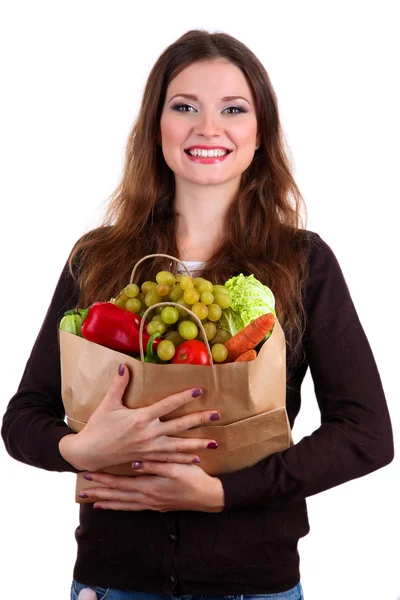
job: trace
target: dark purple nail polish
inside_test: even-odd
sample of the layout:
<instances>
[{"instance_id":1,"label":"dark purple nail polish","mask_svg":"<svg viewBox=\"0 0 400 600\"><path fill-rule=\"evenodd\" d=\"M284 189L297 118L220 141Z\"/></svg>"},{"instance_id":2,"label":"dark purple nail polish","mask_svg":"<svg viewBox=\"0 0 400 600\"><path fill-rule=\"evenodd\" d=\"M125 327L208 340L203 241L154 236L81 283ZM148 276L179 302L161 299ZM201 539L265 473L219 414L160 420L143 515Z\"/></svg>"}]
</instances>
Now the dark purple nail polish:
<instances>
[{"instance_id":1,"label":"dark purple nail polish","mask_svg":"<svg viewBox=\"0 0 400 600\"><path fill-rule=\"evenodd\" d=\"M87 474L85 474L84 477L85 479L91 481L93 480L91 476Z\"/></svg>"},{"instance_id":2,"label":"dark purple nail polish","mask_svg":"<svg viewBox=\"0 0 400 600\"><path fill-rule=\"evenodd\" d=\"M200 459L198 458L194 458L192 461L192 463L200 463Z\"/></svg>"},{"instance_id":3,"label":"dark purple nail polish","mask_svg":"<svg viewBox=\"0 0 400 600\"><path fill-rule=\"evenodd\" d=\"M207 448L212 449L217 449L218 447L218 443L216 442L210 442L207 447Z\"/></svg>"},{"instance_id":4,"label":"dark purple nail polish","mask_svg":"<svg viewBox=\"0 0 400 600\"><path fill-rule=\"evenodd\" d=\"M136 470L142 469L143 467L143 462L141 461L136 461L132 463L132 468Z\"/></svg>"},{"instance_id":5,"label":"dark purple nail polish","mask_svg":"<svg viewBox=\"0 0 400 600\"><path fill-rule=\"evenodd\" d=\"M199 388L198 388L194 390L193 390L192 394L191 394L193 398L196 398L202 395L203 391Z\"/></svg>"},{"instance_id":6,"label":"dark purple nail polish","mask_svg":"<svg viewBox=\"0 0 400 600\"><path fill-rule=\"evenodd\" d=\"M78 497L81 498L88 498L88 495L84 493L79 493Z\"/></svg>"},{"instance_id":7,"label":"dark purple nail polish","mask_svg":"<svg viewBox=\"0 0 400 600\"><path fill-rule=\"evenodd\" d=\"M103 508L99 505L94 504L93 507L93 509L97 510L101 510Z\"/></svg>"},{"instance_id":8,"label":"dark purple nail polish","mask_svg":"<svg viewBox=\"0 0 400 600\"><path fill-rule=\"evenodd\" d=\"M123 364L120 364L118 368L118 374L121 376L125 375L124 374L125 368Z\"/></svg>"},{"instance_id":9,"label":"dark purple nail polish","mask_svg":"<svg viewBox=\"0 0 400 600\"><path fill-rule=\"evenodd\" d=\"M219 413L214 413L210 416L210 420L213 421L220 420L221 417Z\"/></svg>"}]
</instances>

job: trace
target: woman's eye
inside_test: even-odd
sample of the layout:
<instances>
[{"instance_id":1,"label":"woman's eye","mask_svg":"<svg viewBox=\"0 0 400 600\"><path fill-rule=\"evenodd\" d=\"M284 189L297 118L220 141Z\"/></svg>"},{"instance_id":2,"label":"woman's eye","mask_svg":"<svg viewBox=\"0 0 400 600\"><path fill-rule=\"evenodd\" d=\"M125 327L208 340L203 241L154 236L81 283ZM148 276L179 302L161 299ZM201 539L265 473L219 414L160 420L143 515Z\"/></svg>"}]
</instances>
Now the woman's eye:
<instances>
[{"instance_id":1,"label":"woman's eye","mask_svg":"<svg viewBox=\"0 0 400 600\"><path fill-rule=\"evenodd\" d=\"M240 108L235 106L230 106L232 107L228 107L224 110L235 110L239 112L235 113L230 113L233 114L238 114L246 111L244 111L244 110Z\"/></svg>"},{"instance_id":2,"label":"woman's eye","mask_svg":"<svg viewBox=\"0 0 400 600\"><path fill-rule=\"evenodd\" d=\"M186 108L193 109L193 107L189 105L185 104L177 104L172 107L172 109L177 111L180 112L189 112L186 110L179 110L184 107Z\"/></svg>"}]
</instances>

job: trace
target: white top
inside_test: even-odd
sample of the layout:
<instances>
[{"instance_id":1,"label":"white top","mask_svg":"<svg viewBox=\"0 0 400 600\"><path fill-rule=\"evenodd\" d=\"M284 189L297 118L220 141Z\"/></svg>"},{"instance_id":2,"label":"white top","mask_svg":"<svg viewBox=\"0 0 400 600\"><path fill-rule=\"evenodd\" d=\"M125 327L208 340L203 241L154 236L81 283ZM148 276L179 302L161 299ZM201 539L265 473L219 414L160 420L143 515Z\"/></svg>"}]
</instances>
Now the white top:
<instances>
[{"instance_id":1,"label":"white top","mask_svg":"<svg viewBox=\"0 0 400 600\"><path fill-rule=\"evenodd\" d=\"M187 267L191 273L192 275L196 275L197 272L201 270L201 269L205 263L202 261L182 261ZM185 269L183 267L180 263L177 263L177 274L180 273L186 273Z\"/></svg>"}]
</instances>

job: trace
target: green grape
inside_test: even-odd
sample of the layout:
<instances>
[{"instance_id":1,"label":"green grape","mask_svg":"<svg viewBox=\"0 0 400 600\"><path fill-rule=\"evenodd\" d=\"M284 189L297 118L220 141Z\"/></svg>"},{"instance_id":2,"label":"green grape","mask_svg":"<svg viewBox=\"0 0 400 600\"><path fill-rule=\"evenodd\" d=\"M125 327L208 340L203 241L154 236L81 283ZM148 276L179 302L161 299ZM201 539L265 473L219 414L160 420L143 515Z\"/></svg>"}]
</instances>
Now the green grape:
<instances>
[{"instance_id":1,"label":"green grape","mask_svg":"<svg viewBox=\"0 0 400 600\"><path fill-rule=\"evenodd\" d=\"M163 322L163 321L160 314L155 314L152 318L152 319L150 320L155 321ZM157 311L157 309L154 310ZM161 307L156 307L159 308Z\"/></svg>"},{"instance_id":2,"label":"green grape","mask_svg":"<svg viewBox=\"0 0 400 600\"><path fill-rule=\"evenodd\" d=\"M138 313L142 306L142 304L138 298L134 297L131 297L127 299L125 307L126 309L127 310L133 313Z\"/></svg>"},{"instance_id":3,"label":"green grape","mask_svg":"<svg viewBox=\"0 0 400 600\"><path fill-rule=\"evenodd\" d=\"M141 288L141 292L146 295L149 291L156 289L157 285L157 283L150 281L146 281L142 284Z\"/></svg>"},{"instance_id":4,"label":"green grape","mask_svg":"<svg viewBox=\"0 0 400 600\"><path fill-rule=\"evenodd\" d=\"M195 287L197 287L206 281L203 277L195 277L194 279L194 283Z\"/></svg>"},{"instance_id":5,"label":"green grape","mask_svg":"<svg viewBox=\"0 0 400 600\"><path fill-rule=\"evenodd\" d=\"M157 285L156 290L159 295L163 297L163 296L167 296L170 292L171 291L171 287L167 284L165 283L161 283Z\"/></svg>"},{"instance_id":6,"label":"green grape","mask_svg":"<svg viewBox=\"0 0 400 600\"><path fill-rule=\"evenodd\" d=\"M222 293L229 294L229 290L223 285L222 285L217 284L213 286L213 292L214 294L218 293Z\"/></svg>"},{"instance_id":7,"label":"green grape","mask_svg":"<svg viewBox=\"0 0 400 600\"><path fill-rule=\"evenodd\" d=\"M215 293L215 303L221 307L221 309L225 309L229 307L231 304L231 296L228 294L220 292Z\"/></svg>"},{"instance_id":8,"label":"green grape","mask_svg":"<svg viewBox=\"0 0 400 600\"><path fill-rule=\"evenodd\" d=\"M170 287L174 286L175 282L175 277L171 272L167 271L161 271L156 274L156 280L158 284L166 284Z\"/></svg>"},{"instance_id":9,"label":"green grape","mask_svg":"<svg viewBox=\"0 0 400 600\"><path fill-rule=\"evenodd\" d=\"M189 314L187 310L185 310L182 308L176 307L178 311L179 315L179 319L184 320L182 319L187 319ZM185 302L183 298L181 298L175 303L186 308L191 309L191 306Z\"/></svg>"},{"instance_id":10,"label":"green grape","mask_svg":"<svg viewBox=\"0 0 400 600\"><path fill-rule=\"evenodd\" d=\"M220 343L224 344L231 336L227 330L221 328L217 328L215 336L211 340L213 344Z\"/></svg>"},{"instance_id":11,"label":"green grape","mask_svg":"<svg viewBox=\"0 0 400 600\"><path fill-rule=\"evenodd\" d=\"M131 283L133 284L128 284L124 289L124 291L125 295L129 298L133 298L137 297L140 291L139 286L135 284Z\"/></svg>"},{"instance_id":12,"label":"green grape","mask_svg":"<svg viewBox=\"0 0 400 600\"><path fill-rule=\"evenodd\" d=\"M177 322L179 318L179 313L177 309L172 306L168 306L163 308L160 316L163 322L169 325L171 325Z\"/></svg>"},{"instance_id":13,"label":"green grape","mask_svg":"<svg viewBox=\"0 0 400 600\"><path fill-rule=\"evenodd\" d=\"M200 298L201 302L208 306L214 302L214 295L210 292L202 292Z\"/></svg>"},{"instance_id":14,"label":"green grape","mask_svg":"<svg viewBox=\"0 0 400 600\"><path fill-rule=\"evenodd\" d=\"M222 312L222 311L219 305L212 303L214 304L209 305L208 310L208 318L209 320L214 322L219 320L221 316Z\"/></svg>"},{"instance_id":15,"label":"green grape","mask_svg":"<svg viewBox=\"0 0 400 600\"><path fill-rule=\"evenodd\" d=\"M222 344L221 343L217 343L212 346L211 351L213 359L216 362L222 362L227 358L228 354L227 348Z\"/></svg>"},{"instance_id":16,"label":"green grape","mask_svg":"<svg viewBox=\"0 0 400 600\"><path fill-rule=\"evenodd\" d=\"M165 333L167 329L167 326L162 322L157 320L155 321L151 320L147 325L147 332L150 336L151 335L157 331L161 334Z\"/></svg>"},{"instance_id":17,"label":"green grape","mask_svg":"<svg viewBox=\"0 0 400 600\"><path fill-rule=\"evenodd\" d=\"M186 303L190 305L193 305L199 301L200 297L200 293L197 289L193 288L189 288L184 291L183 298Z\"/></svg>"},{"instance_id":18,"label":"green grape","mask_svg":"<svg viewBox=\"0 0 400 600\"><path fill-rule=\"evenodd\" d=\"M177 275L176 276L175 278L177 283L180 283L181 280L184 275L185 274L181 273Z\"/></svg>"},{"instance_id":19,"label":"green grape","mask_svg":"<svg viewBox=\"0 0 400 600\"><path fill-rule=\"evenodd\" d=\"M203 326L205 330L206 334L207 340L210 341L215 337L217 329L215 323L210 321L207 321Z\"/></svg>"},{"instance_id":20,"label":"green grape","mask_svg":"<svg viewBox=\"0 0 400 600\"><path fill-rule=\"evenodd\" d=\"M179 282L181 289L185 291L194 287L194 281L193 277L187 275L183 275Z\"/></svg>"},{"instance_id":21,"label":"green grape","mask_svg":"<svg viewBox=\"0 0 400 600\"><path fill-rule=\"evenodd\" d=\"M154 288L147 293L145 297L145 303L147 307L153 306L153 305L158 303L161 302L161 297L157 292L155 288Z\"/></svg>"},{"instance_id":22,"label":"green grape","mask_svg":"<svg viewBox=\"0 0 400 600\"><path fill-rule=\"evenodd\" d=\"M196 284L196 288L199 290L200 294L207 292L213 292L213 283L203 278L196 278L198 279L202 279Z\"/></svg>"},{"instance_id":23,"label":"green grape","mask_svg":"<svg viewBox=\"0 0 400 600\"><path fill-rule=\"evenodd\" d=\"M163 307L161 306L159 306L154 309L154 314L157 315L161 315L161 313L163 309Z\"/></svg>"},{"instance_id":24,"label":"green grape","mask_svg":"<svg viewBox=\"0 0 400 600\"><path fill-rule=\"evenodd\" d=\"M198 334L198 327L193 323L187 320L186 320L179 322L178 330L180 334L184 339L185 340L191 340L195 338Z\"/></svg>"},{"instance_id":25,"label":"green grape","mask_svg":"<svg viewBox=\"0 0 400 600\"><path fill-rule=\"evenodd\" d=\"M128 298L122 291L115 299L114 304L119 307L121 308L125 308Z\"/></svg>"},{"instance_id":26,"label":"green grape","mask_svg":"<svg viewBox=\"0 0 400 600\"><path fill-rule=\"evenodd\" d=\"M165 338L173 342L174 346L176 347L184 341L184 339L177 330L174 330L167 332Z\"/></svg>"},{"instance_id":27,"label":"green grape","mask_svg":"<svg viewBox=\"0 0 400 600\"><path fill-rule=\"evenodd\" d=\"M177 302L178 299L182 297L184 292L180 286L179 284L176 284L171 290L169 293L169 297L171 301L176 302Z\"/></svg>"},{"instance_id":28,"label":"green grape","mask_svg":"<svg viewBox=\"0 0 400 600\"><path fill-rule=\"evenodd\" d=\"M200 302L196 302L192 307L191 309L194 314L201 320L206 319L208 315L208 309L206 305L204 303Z\"/></svg>"},{"instance_id":29,"label":"green grape","mask_svg":"<svg viewBox=\"0 0 400 600\"><path fill-rule=\"evenodd\" d=\"M161 341L157 347L157 354L160 359L164 361L168 361L172 359L175 353L175 347L172 341L171 341L167 339Z\"/></svg>"}]
</instances>

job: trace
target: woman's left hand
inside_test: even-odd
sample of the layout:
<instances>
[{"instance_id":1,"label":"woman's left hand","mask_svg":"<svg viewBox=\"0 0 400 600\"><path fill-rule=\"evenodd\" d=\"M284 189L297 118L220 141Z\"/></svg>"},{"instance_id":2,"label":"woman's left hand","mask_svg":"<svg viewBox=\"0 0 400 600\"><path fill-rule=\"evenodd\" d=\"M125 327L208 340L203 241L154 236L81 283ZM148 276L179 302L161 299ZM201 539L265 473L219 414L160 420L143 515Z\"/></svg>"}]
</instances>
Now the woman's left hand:
<instances>
[{"instance_id":1,"label":"woman's left hand","mask_svg":"<svg viewBox=\"0 0 400 600\"><path fill-rule=\"evenodd\" d=\"M94 508L131 511L152 510L162 512L182 510L189 510L207 512L221 512L224 507L224 493L221 481L216 477L209 476L202 469L195 465L160 462L139 462L141 476L135 477L117 475L95 472L85 474L95 482L108 486L107 488L101 487L94 487L82 490L80 494L85 494L89 500L95 502Z\"/></svg>"}]
</instances>

